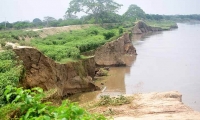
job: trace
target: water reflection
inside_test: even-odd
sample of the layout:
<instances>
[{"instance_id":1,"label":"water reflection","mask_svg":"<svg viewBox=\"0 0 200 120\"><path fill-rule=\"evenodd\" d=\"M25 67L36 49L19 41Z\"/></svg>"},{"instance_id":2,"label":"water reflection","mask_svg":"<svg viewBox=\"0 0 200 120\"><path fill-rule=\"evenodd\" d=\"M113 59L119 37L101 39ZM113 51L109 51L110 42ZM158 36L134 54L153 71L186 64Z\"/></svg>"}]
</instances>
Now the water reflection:
<instances>
[{"instance_id":1,"label":"water reflection","mask_svg":"<svg viewBox=\"0 0 200 120\"><path fill-rule=\"evenodd\" d=\"M147 38L152 37L154 35L160 35L158 34L162 35L163 32L147 32L149 33L137 34L133 35L132 38L133 43L137 43L138 42L143 41Z\"/></svg>"},{"instance_id":2,"label":"water reflection","mask_svg":"<svg viewBox=\"0 0 200 120\"><path fill-rule=\"evenodd\" d=\"M125 78L126 75L130 75L131 73L130 69L131 67L134 63L136 59L136 56L125 56L125 60L128 65L127 67L114 67L110 68L109 76L105 78L105 86L108 88L101 94L99 95L103 95L107 94L113 96L121 94L126 94L126 90L125 81L124 82Z\"/></svg>"},{"instance_id":3,"label":"water reflection","mask_svg":"<svg viewBox=\"0 0 200 120\"><path fill-rule=\"evenodd\" d=\"M106 88L103 92L99 91L84 93L74 95L69 98L70 100L75 101L81 103L85 102L86 101L91 101L97 98L100 98L101 95L106 95L115 96L119 95L126 94L126 92L125 77L126 75L130 75L131 73L130 68L131 70L131 67L134 63L136 59L136 56L124 56L124 59L127 64L127 67L111 67L109 73L109 75L105 77L101 78L101 79L96 81L96 84L102 88Z\"/></svg>"}]
</instances>

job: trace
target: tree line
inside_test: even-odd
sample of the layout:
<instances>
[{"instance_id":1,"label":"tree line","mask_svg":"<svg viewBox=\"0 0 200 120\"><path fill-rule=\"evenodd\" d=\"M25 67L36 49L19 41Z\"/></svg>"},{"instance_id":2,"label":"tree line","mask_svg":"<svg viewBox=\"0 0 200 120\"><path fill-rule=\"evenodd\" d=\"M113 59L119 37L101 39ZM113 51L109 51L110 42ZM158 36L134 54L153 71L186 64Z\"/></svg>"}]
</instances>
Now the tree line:
<instances>
[{"instance_id":1,"label":"tree line","mask_svg":"<svg viewBox=\"0 0 200 120\"><path fill-rule=\"evenodd\" d=\"M128 10L122 15L117 14L117 12L120 8L122 5L115 2L116 1L110 0L71 0L70 4L69 2L69 7L65 13L62 19L58 19L58 20L50 16L44 17L44 21L38 18L33 19L33 21L20 21L12 23L6 22L4 22L0 23L0 30L13 28L14 29L34 28L51 27L65 26L69 25L88 24L94 24L113 23L134 22L138 20L157 20L155 21L164 20L169 20L177 22L187 21L194 20L200 21L200 15L195 14L191 15L165 15L151 14L147 14L138 6L133 4L129 6ZM75 14L81 12L85 13L85 15L79 18Z\"/></svg>"}]
</instances>

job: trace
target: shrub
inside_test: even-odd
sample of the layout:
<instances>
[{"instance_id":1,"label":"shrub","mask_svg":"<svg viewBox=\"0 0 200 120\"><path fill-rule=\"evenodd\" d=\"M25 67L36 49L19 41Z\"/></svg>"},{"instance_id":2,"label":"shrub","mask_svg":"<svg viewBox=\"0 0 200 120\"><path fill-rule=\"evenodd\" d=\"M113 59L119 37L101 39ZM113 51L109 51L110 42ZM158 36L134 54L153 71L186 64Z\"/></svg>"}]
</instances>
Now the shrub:
<instances>
[{"instance_id":1,"label":"shrub","mask_svg":"<svg viewBox=\"0 0 200 120\"><path fill-rule=\"evenodd\" d=\"M115 33L113 32L109 32L111 31L108 32L103 34L105 39L108 40L114 36L115 36Z\"/></svg>"},{"instance_id":2,"label":"shrub","mask_svg":"<svg viewBox=\"0 0 200 120\"><path fill-rule=\"evenodd\" d=\"M91 31L91 34L98 35L99 31L96 29L95 29Z\"/></svg>"},{"instance_id":3,"label":"shrub","mask_svg":"<svg viewBox=\"0 0 200 120\"><path fill-rule=\"evenodd\" d=\"M103 106L112 105L117 106L118 105L129 104L130 102L130 100L128 98L121 95L120 96L111 98L109 95L104 95L100 97L100 101L96 104L99 106Z\"/></svg>"},{"instance_id":4,"label":"shrub","mask_svg":"<svg viewBox=\"0 0 200 120\"><path fill-rule=\"evenodd\" d=\"M63 101L62 105L58 106L59 107L54 106L49 102L44 102L43 104L42 99L43 99L45 95L42 89L40 88L25 89L13 87L11 86L7 86L4 95L6 99L9 104L1 108L0 109L0 113L1 117L3 117L9 115L10 113L14 113L9 119L33 120L106 120L105 116L93 114L88 113L87 111L80 107L75 103L71 103L71 102L67 100ZM13 108L10 106L14 106L16 108ZM9 108L9 106L11 110L5 108Z\"/></svg>"},{"instance_id":5,"label":"shrub","mask_svg":"<svg viewBox=\"0 0 200 120\"><path fill-rule=\"evenodd\" d=\"M123 34L124 30L123 32L123 28L119 28L119 34Z\"/></svg>"},{"instance_id":6,"label":"shrub","mask_svg":"<svg viewBox=\"0 0 200 120\"><path fill-rule=\"evenodd\" d=\"M3 97L3 93L5 89L6 86L9 85L17 86L21 77L22 77L23 69L22 63L21 62L16 60L17 58L14 52L10 50L7 50L3 52L0 52L0 106L4 105L5 103L5 99Z\"/></svg>"},{"instance_id":7,"label":"shrub","mask_svg":"<svg viewBox=\"0 0 200 120\"><path fill-rule=\"evenodd\" d=\"M0 43L2 48L3 47L6 45L5 41L2 40Z\"/></svg>"},{"instance_id":8,"label":"shrub","mask_svg":"<svg viewBox=\"0 0 200 120\"><path fill-rule=\"evenodd\" d=\"M11 37L17 40L19 40L19 37L13 34L12 33Z\"/></svg>"},{"instance_id":9,"label":"shrub","mask_svg":"<svg viewBox=\"0 0 200 120\"><path fill-rule=\"evenodd\" d=\"M3 48L7 50L12 50L14 48L10 45L6 46Z\"/></svg>"},{"instance_id":10,"label":"shrub","mask_svg":"<svg viewBox=\"0 0 200 120\"><path fill-rule=\"evenodd\" d=\"M17 57L16 56L15 53L11 50L7 50L9 51L0 52L0 60L15 60L13 59Z\"/></svg>"}]
</instances>

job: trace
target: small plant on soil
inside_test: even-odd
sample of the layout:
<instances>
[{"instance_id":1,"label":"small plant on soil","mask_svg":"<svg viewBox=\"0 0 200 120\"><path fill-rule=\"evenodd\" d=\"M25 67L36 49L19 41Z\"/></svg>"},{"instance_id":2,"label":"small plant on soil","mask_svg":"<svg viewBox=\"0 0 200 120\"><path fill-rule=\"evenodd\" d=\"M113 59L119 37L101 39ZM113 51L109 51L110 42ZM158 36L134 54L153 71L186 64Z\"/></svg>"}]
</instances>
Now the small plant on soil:
<instances>
[{"instance_id":1,"label":"small plant on soil","mask_svg":"<svg viewBox=\"0 0 200 120\"><path fill-rule=\"evenodd\" d=\"M100 101L96 104L99 106L106 106L111 105L115 106L119 105L128 104L131 102L130 99L129 99L126 97L122 95L120 95L117 97L111 97L108 95L104 95L100 97Z\"/></svg>"}]
</instances>

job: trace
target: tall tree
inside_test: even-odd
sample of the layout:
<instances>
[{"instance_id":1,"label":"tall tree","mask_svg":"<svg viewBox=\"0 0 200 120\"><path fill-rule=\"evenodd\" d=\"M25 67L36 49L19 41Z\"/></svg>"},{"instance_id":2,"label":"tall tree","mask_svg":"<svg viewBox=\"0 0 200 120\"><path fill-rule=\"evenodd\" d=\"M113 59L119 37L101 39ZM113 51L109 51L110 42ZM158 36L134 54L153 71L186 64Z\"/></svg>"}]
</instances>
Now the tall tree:
<instances>
[{"instance_id":1,"label":"tall tree","mask_svg":"<svg viewBox=\"0 0 200 120\"><path fill-rule=\"evenodd\" d=\"M63 15L64 20L73 19L78 19L78 17L77 16L70 13L68 13L66 12L64 16Z\"/></svg>"},{"instance_id":2,"label":"tall tree","mask_svg":"<svg viewBox=\"0 0 200 120\"><path fill-rule=\"evenodd\" d=\"M128 9L123 15L125 19L132 20L138 19L145 18L145 13L139 6L132 4L131 4Z\"/></svg>"},{"instance_id":3,"label":"tall tree","mask_svg":"<svg viewBox=\"0 0 200 120\"><path fill-rule=\"evenodd\" d=\"M35 23L41 23L42 22L39 18L35 18L35 20L34 18L32 22Z\"/></svg>"},{"instance_id":4,"label":"tall tree","mask_svg":"<svg viewBox=\"0 0 200 120\"><path fill-rule=\"evenodd\" d=\"M56 20L56 19L52 17L48 16L47 16L45 17L44 18L44 22L46 22L46 25L48 28L49 24L49 23L57 21Z\"/></svg>"},{"instance_id":5,"label":"tall tree","mask_svg":"<svg viewBox=\"0 0 200 120\"><path fill-rule=\"evenodd\" d=\"M33 19L32 23L33 23L35 27L42 26L43 23L42 22L39 18L34 18L36 19Z\"/></svg>"},{"instance_id":6,"label":"tall tree","mask_svg":"<svg viewBox=\"0 0 200 120\"><path fill-rule=\"evenodd\" d=\"M68 8L67 13L70 14L75 13L75 14L79 12L83 12L89 15L93 15L95 20L97 23L101 22L101 18L100 16L106 12L111 13L116 13L117 11L122 5L121 5L117 3L112 0L72 0L70 3L70 7Z\"/></svg>"}]
</instances>

